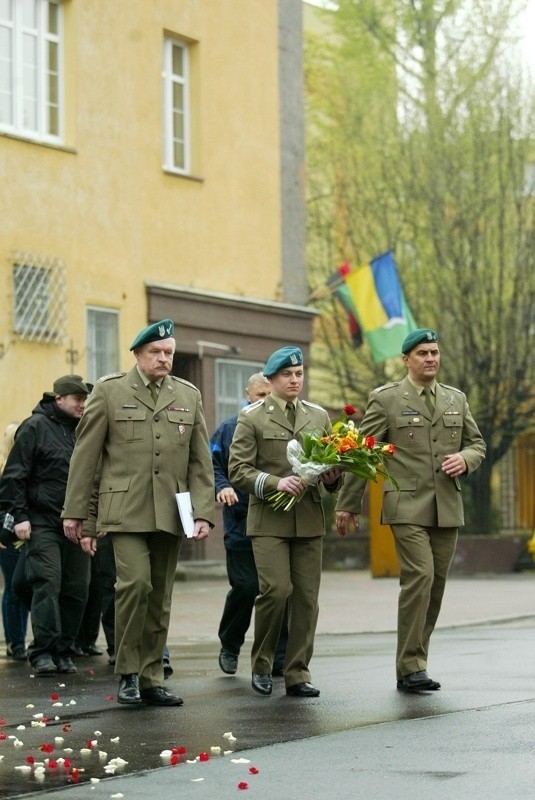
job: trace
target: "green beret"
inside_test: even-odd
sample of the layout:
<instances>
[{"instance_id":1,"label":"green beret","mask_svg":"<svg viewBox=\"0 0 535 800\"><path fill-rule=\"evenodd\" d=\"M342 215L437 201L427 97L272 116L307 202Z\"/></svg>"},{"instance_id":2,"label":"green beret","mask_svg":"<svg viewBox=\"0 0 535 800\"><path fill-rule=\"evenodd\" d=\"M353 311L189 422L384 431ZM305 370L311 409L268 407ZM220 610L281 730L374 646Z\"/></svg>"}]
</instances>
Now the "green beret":
<instances>
[{"instance_id":1,"label":"green beret","mask_svg":"<svg viewBox=\"0 0 535 800\"><path fill-rule=\"evenodd\" d=\"M53 398L57 396L65 396L71 394L82 395L86 395L90 394L91 390L90 386L86 383L80 375L70 374L56 379L53 384L53 392L45 392L43 396L45 398Z\"/></svg>"},{"instance_id":2,"label":"green beret","mask_svg":"<svg viewBox=\"0 0 535 800\"><path fill-rule=\"evenodd\" d=\"M419 328L410 332L406 337L402 345L402 353L407 354L419 344L424 343L429 343L438 342L438 336L436 332L427 328Z\"/></svg>"},{"instance_id":3,"label":"green beret","mask_svg":"<svg viewBox=\"0 0 535 800\"><path fill-rule=\"evenodd\" d=\"M289 367L299 366L303 365L303 355L301 350L295 346L286 346L271 354L266 363L263 373L265 377L270 377L282 369Z\"/></svg>"},{"instance_id":4,"label":"green beret","mask_svg":"<svg viewBox=\"0 0 535 800\"><path fill-rule=\"evenodd\" d=\"M132 343L129 349L131 351L151 342L158 341L173 337L174 331L174 324L172 320L168 319L165 319L152 324L140 331Z\"/></svg>"}]
</instances>

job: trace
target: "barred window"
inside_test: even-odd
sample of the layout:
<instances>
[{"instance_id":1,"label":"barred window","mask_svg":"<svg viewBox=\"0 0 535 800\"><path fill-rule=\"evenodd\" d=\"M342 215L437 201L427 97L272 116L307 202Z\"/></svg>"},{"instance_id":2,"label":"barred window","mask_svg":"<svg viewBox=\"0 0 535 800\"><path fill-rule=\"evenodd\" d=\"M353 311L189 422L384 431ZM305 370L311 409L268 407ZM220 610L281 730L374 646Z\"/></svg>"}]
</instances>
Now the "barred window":
<instances>
[{"instance_id":1,"label":"barred window","mask_svg":"<svg viewBox=\"0 0 535 800\"><path fill-rule=\"evenodd\" d=\"M15 333L22 339L50 343L60 343L64 340L66 323L66 293L65 266L61 259L44 257L18 252L15 257L13 267L13 317Z\"/></svg>"}]
</instances>

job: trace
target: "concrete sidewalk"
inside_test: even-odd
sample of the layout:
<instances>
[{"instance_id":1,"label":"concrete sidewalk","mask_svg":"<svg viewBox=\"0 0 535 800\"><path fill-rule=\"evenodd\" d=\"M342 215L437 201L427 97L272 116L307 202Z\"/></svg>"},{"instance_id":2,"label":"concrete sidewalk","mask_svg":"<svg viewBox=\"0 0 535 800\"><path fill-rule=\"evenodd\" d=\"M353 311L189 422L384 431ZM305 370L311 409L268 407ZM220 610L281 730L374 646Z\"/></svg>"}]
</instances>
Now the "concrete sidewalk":
<instances>
[{"instance_id":1,"label":"concrete sidewalk","mask_svg":"<svg viewBox=\"0 0 535 800\"><path fill-rule=\"evenodd\" d=\"M317 634L339 634L395 631L399 582L397 578L373 579L367 571L324 571L320 593L320 609ZM446 628L517 619L535 616L535 575L532 571L495 576L451 577L448 582L437 628ZM198 639L215 640L226 594L230 588L225 578L202 579L175 583L169 638L169 645L178 645L181 641Z\"/></svg>"}]
</instances>

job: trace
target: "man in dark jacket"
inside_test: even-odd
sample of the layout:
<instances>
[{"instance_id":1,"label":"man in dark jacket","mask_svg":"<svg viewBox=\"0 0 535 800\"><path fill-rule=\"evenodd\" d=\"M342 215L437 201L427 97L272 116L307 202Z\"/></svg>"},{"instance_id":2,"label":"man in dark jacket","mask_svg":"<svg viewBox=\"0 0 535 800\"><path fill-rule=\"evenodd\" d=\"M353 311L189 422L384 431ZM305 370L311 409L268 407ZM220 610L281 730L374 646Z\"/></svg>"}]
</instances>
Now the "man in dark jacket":
<instances>
[{"instance_id":1,"label":"man in dark jacket","mask_svg":"<svg viewBox=\"0 0 535 800\"><path fill-rule=\"evenodd\" d=\"M64 501L71 455L74 448L76 427L82 415L89 388L79 375L67 375L55 380L52 392L46 392L28 419L21 424L0 481L0 503L13 509L14 531L18 539L26 542L26 577L32 586L31 622L34 638L28 649L28 656L35 673L41 675L76 672L70 653L84 613L90 576L90 560L80 547L64 538L61 514Z\"/></svg>"},{"instance_id":2,"label":"man in dark jacket","mask_svg":"<svg viewBox=\"0 0 535 800\"><path fill-rule=\"evenodd\" d=\"M256 597L259 592L258 577L250 538L246 534L246 526L249 495L231 484L228 477L228 464L230 447L238 419L236 415L222 422L213 435L210 441L215 480L216 501L223 504L223 519L227 574L231 588L227 595L218 631L221 644L219 659L220 668L227 674L236 674L239 654L249 627ZM249 378L246 389L247 403L254 403L268 395L271 387L269 382L260 371ZM282 675L287 639L287 615L285 614L273 665L272 675Z\"/></svg>"}]
</instances>

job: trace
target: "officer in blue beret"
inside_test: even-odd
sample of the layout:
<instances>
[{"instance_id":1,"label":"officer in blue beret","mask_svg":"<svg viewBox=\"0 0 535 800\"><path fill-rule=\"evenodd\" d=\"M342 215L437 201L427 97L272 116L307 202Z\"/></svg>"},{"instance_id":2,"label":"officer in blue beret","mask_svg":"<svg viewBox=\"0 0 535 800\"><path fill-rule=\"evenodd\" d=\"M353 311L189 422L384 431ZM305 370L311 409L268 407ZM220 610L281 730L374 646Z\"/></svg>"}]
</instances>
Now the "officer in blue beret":
<instances>
[{"instance_id":1,"label":"officer in blue beret","mask_svg":"<svg viewBox=\"0 0 535 800\"><path fill-rule=\"evenodd\" d=\"M361 433L394 445L397 450L386 466L393 479L383 482L382 523L391 526L400 568L400 591L398 603L398 636L396 660L397 690L405 692L431 692L440 689L441 684L430 677L427 671L429 644L439 613L449 568L454 555L459 527L464 524L464 518L460 479L476 470L485 456L485 443L469 408L466 396L458 389L438 382L436 378L440 365L439 337L433 329L421 328L409 332L402 345L402 359L408 374L400 381L384 385L371 392L365 415L360 426ZM339 534L346 535L350 521L357 527L366 481L347 473L337 502L336 521Z\"/></svg>"}]
</instances>

